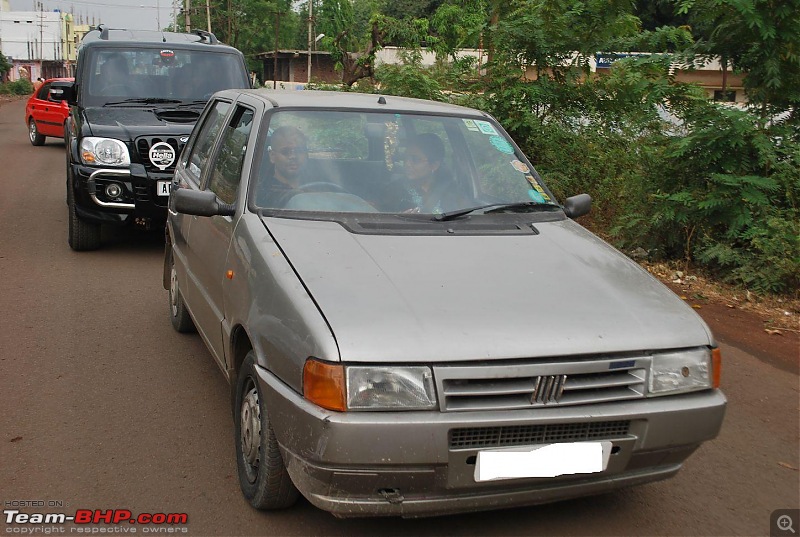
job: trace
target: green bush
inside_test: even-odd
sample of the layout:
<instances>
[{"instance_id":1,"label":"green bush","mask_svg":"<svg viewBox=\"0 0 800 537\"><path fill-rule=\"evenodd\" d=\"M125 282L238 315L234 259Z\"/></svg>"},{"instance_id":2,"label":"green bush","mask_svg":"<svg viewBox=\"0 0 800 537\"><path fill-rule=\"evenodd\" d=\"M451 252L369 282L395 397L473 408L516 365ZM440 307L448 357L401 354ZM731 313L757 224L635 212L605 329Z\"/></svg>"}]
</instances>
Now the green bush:
<instances>
[{"instance_id":1,"label":"green bush","mask_svg":"<svg viewBox=\"0 0 800 537\"><path fill-rule=\"evenodd\" d=\"M0 85L0 94L13 95L29 95L33 93L33 84L26 79L21 79L19 80L5 83Z\"/></svg>"}]
</instances>

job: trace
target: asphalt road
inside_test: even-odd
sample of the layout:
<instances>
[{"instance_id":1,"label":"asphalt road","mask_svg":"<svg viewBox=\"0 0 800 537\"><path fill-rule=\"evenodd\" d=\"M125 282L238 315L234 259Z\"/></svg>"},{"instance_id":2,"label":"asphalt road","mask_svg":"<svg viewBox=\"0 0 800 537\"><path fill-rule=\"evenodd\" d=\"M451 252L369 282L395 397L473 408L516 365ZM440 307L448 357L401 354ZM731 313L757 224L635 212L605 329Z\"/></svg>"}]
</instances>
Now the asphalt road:
<instances>
[{"instance_id":1,"label":"asphalt road","mask_svg":"<svg viewBox=\"0 0 800 537\"><path fill-rule=\"evenodd\" d=\"M612 494L536 507L417 520L379 519L338 520L302 501L292 510L274 513L256 512L241 497L236 475L228 386L198 337L175 334L167 318L167 293L161 287L163 244L159 235L130 232L107 235L102 251L75 253L68 248L63 143L50 138L44 147L30 146L23 121L24 101L0 105L0 505L27 513L71 513L78 509L127 509L135 513L188 513L188 535L769 535L772 510L800 507L798 376L774 367L734 347L723 344L723 388L730 401L722 435L699 449L674 479ZM2 515L0 533L20 535L20 526L8 525ZM18 506L30 501L63 502L63 507Z\"/></svg>"}]
</instances>

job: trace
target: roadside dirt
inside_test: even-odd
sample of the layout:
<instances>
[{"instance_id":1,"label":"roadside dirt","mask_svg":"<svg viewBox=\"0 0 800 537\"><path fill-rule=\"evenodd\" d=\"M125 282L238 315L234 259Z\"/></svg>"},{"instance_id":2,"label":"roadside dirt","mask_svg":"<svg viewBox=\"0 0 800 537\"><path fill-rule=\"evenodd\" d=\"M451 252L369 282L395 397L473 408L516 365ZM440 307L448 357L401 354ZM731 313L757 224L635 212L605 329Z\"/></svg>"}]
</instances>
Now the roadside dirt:
<instances>
[{"instance_id":1,"label":"roadside dirt","mask_svg":"<svg viewBox=\"0 0 800 537\"><path fill-rule=\"evenodd\" d=\"M765 298L709 280L698 275L688 275L662 264L645 264L645 268L668 286L696 310L709 326L717 339L742 349L777 368L796 374L800 373L800 300L785 298Z\"/></svg>"}]
</instances>

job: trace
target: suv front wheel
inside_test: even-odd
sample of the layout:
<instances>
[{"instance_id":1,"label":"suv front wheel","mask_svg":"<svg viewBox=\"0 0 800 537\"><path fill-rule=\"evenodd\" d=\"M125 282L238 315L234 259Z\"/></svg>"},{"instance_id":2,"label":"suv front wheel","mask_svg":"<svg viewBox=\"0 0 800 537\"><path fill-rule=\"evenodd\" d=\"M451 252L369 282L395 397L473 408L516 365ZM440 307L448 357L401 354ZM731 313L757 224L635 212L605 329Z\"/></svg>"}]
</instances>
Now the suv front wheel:
<instances>
[{"instance_id":1,"label":"suv front wheel","mask_svg":"<svg viewBox=\"0 0 800 537\"><path fill-rule=\"evenodd\" d=\"M68 240L71 248L76 251L85 251L98 249L100 246L100 225L82 220L77 214L72 183L69 182L67 188L67 194L69 217L69 236Z\"/></svg>"}]
</instances>

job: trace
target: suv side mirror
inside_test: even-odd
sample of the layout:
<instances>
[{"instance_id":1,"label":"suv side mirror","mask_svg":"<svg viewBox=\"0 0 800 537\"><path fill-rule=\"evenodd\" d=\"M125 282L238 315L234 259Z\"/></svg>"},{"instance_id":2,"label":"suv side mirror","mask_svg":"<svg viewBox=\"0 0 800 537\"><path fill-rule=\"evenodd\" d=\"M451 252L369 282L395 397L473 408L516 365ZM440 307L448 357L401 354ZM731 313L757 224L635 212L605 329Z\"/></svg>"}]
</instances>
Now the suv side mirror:
<instances>
[{"instance_id":1,"label":"suv side mirror","mask_svg":"<svg viewBox=\"0 0 800 537\"><path fill-rule=\"evenodd\" d=\"M219 202L215 193L208 191L202 191L192 190L185 188L179 188L170 192L174 202L174 207L177 212L197 216L234 216L235 210L233 206Z\"/></svg>"},{"instance_id":2,"label":"suv side mirror","mask_svg":"<svg viewBox=\"0 0 800 537\"><path fill-rule=\"evenodd\" d=\"M564 205L564 212L569 218L574 219L589 213L591 209L592 198L586 193L566 198Z\"/></svg>"},{"instance_id":3,"label":"suv side mirror","mask_svg":"<svg viewBox=\"0 0 800 537\"><path fill-rule=\"evenodd\" d=\"M72 105L76 105L77 103L76 87L74 82L66 85L60 86L62 93L60 97L61 100L66 100L68 104ZM55 97L53 94L53 90L51 90L51 97Z\"/></svg>"}]
</instances>

